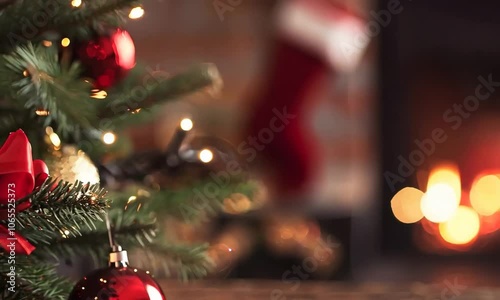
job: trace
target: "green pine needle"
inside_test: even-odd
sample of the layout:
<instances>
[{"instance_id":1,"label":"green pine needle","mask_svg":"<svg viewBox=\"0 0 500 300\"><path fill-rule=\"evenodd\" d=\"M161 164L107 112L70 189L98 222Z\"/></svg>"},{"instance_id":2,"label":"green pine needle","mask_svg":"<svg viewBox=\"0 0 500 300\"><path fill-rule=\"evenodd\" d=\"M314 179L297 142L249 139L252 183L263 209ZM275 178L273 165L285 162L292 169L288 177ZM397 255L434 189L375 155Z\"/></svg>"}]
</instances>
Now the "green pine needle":
<instances>
[{"instance_id":1,"label":"green pine needle","mask_svg":"<svg viewBox=\"0 0 500 300\"><path fill-rule=\"evenodd\" d=\"M57 274L55 269L56 265L49 263L45 263L35 260L31 257L25 256L16 256L15 270L16 276L14 293L8 288L12 286L8 282L11 277L6 275L11 271L10 267L14 265L8 263L4 256L0 256L0 299L7 300L66 300L72 286L72 284Z\"/></svg>"},{"instance_id":2,"label":"green pine needle","mask_svg":"<svg viewBox=\"0 0 500 300\"><path fill-rule=\"evenodd\" d=\"M148 109L170 100L177 99L187 94L209 87L217 88L222 84L218 69L212 64L201 64L176 75L168 77L164 74L155 73L150 71L148 75L137 71L130 73L133 77L117 87L116 92L110 94L106 101L101 104L99 108L99 116L102 118L117 118L123 115L130 115L130 113L138 109Z\"/></svg>"},{"instance_id":3,"label":"green pine needle","mask_svg":"<svg viewBox=\"0 0 500 300\"><path fill-rule=\"evenodd\" d=\"M46 126L53 123L57 124L56 129L65 135L77 132L81 128L89 128L95 121L95 113L93 103L89 93L90 86L80 78L81 72L79 65L75 63L65 70L60 64L56 47L36 46L29 44L25 46L17 47L13 53L3 56L0 60L0 90L12 91L6 96L14 100L14 105L22 107L32 113L33 118L37 117L35 111L42 109L50 112L42 124Z\"/></svg>"},{"instance_id":4,"label":"green pine needle","mask_svg":"<svg viewBox=\"0 0 500 300\"><path fill-rule=\"evenodd\" d=\"M63 235L68 236L80 236L82 230L92 230L96 228L96 223L102 223L105 210L109 204L109 200L105 198L106 192L97 185L84 184L80 182L73 184L62 181L58 183L54 180L49 179L33 194L30 196L32 203L30 208L17 214L16 219L18 227L18 231L35 245L44 244L50 244L55 237Z\"/></svg>"}]
</instances>

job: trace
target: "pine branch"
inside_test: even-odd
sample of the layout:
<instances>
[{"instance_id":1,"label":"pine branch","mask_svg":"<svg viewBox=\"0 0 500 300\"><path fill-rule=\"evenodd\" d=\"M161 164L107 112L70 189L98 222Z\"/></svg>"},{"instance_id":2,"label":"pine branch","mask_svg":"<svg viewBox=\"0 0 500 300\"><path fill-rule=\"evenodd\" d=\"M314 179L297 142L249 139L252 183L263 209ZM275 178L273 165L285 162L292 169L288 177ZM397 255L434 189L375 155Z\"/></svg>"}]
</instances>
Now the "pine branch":
<instances>
[{"instance_id":1,"label":"pine branch","mask_svg":"<svg viewBox=\"0 0 500 300\"><path fill-rule=\"evenodd\" d=\"M202 64L170 78L160 77L139 84L125 86L121 86L117 89L119 92L112 93L99 110L99 116L102 118L115 118L139 109L147 109L166 101L178 98L187 94L210 86L219 85L221 80L217 68L212 64ZM136 93L139 88L142 92L139 98Z\"/></svg>"},{"instance_id":2,"label":"pine branch","mask_svg":"<svg viewBox=\"0 0 500 300\"><path fill-rule=\"evenodd\" d=\"M209 271L213 268L213 263L206 253L209 246L208 244L189 246L191 245L181 245L164 241L158 242L134 253L133 257L135 266L149 269L158 277L162 273L168 277L175 273L181 279L185 281L192 278L201 278L207 275Z\"/></svg>"},{"instance_id":3,"label":"pine branch","mask_svg":"<svg viewBox=\"0 0 500 300\"><path fill-rule=\"evenodd\" d=\"M96 228L96 223L102 223L102 217L109 203L105 196L106 192L97 185L82 184L80 181L73 184L61 181L56 185L56 181L49 179L35 192L30 196L32 203L30 208L17 214L16 220L20 233L35 245L46 244L50 244L55 237L63 235L75 237L81 235L81 230L92 230Z\"/></svg>"},{"instance_id":4,"label":"pine branch","mask_svg":"<svg viewBox=\"0 0 500 300\"><path fill-rule=\"evenodd\" d=\"M7 282L11 277L6 275L10 272L10 266L13 265L8 263L3 256L0 259L0 299L25 300L65 300L71 289L71 283L57 275L54 264L44 263L35 260L31 257L27 256L20 256L16 257L15 270L16 276L14 293L8 290L10 286Z\"/></svg>"},{"instance_id":5,"label":"pine branch","mask_svg":"<svg viewBox=\"0 0 500 300\"><path fill-rule=\"evenodd\" d=\"M88 256L92 257L95 263L101 265L106 262L109 251L108 234L106 228L100 228L96 230L83 232L81 236L73 237L61 237L61 234L49 244L38 247L34 254L46 257L51 257L58 259L62 257L66 258ZM138 247L144 247L152 243L157 231L156 224L141 224L131 224L123 225L114 231L115 239L126 249L132 249Z\"/></svg>"},{"instance_id":6,"label":"pine branch","mask_svg":"<svg viewBox=\"0 0 500 300\"><path fill-rule=\"evenodd\" d=\"M80 128L89 128L94 121L95 116L93 102L89 95L90 86L80 79L80 70L78 64L72 64L68 69L63 69L59 62L56 47L33 46L29 44L17 48L9 55L4 55L0 61L0 90L13 92L8 96L17 104L32 112L34 118L36 110L41 109L49 111L49 115L45 117L44 125L48 125L54 122L58 124L56 129L65 135L78 132Z\"/></svg>"},{"instance_id":7,"label":"pine branch","mask_svg":"<svg viewBox=\"0 0 500 300\"><path fill-rule=\"evenodd\" d=\"M92 129L97 123L95 111L99 111L99 117L113 119L125 115L130 116L129 112L139 108L146 109L197 90L216 84L220 79L216 68L210 64L201 65L185 72L167 79L150 80L142 87L145 92L141 98L137 98L136 88L141 86L134 85L122 86L122 92L111 92L107 100L98 102L90 98L89 92L90 86L80 78L80 68L78 64L73 64L67 68L63 68L59 62L55 47L34 46L30 44L16 48L13 53L3 56L0 60L0 91L9 91L8 96L15 105L31 111L33 118L36 118L35 111L41 109L47 110L50 114L43 119L37 118L45 126L52 124L56 126L56 131L66 137L71 134L75 140L80 140L81 131L85 129Z\"/></svg>"},{"instance_id":8,"label":"pine branch","mask_svg":"<svg viewBox=\"0 0 500 300\"><path fill-rule=\"evenodd\" d=\"M75 227L65 226L69 230L45 232L46 239L43 244L38 246L34 254L41 257L46 256L51 256L57 259L60 257L71 257L85 255L91 255L96 263L106 261L106 256L109 251L108 242L108 235L106 226L103 221L93 222L93 228L85 227L78 230ZM157 232L156 218L149 212L144 210L139 203L131 203L125 210L123 206L116 205L108 211L116 241L121 245L129 249L137 247L145 247L153 242ZM32 241L33 237L29 234L35 232L38 236L42 235L35 230L28 233L27 237Z\"/></svg>"},{"instance_id":9,"label":"pine branch","mask_svg":"<svg viewBox=\"0 0 500 300\"><path fill-rule=\"evenodd\" d=\"M188 222L197 220L202 217L212 216L218 213L222 210L224 199L228 198L231 194L240 193L252 199L257 188L254 183L248 182L243 182L233 179L226 185L218 185L211 181L204 181L182 189L174 190L162 190L152 193L151 197L148 201L148 209L162 214L176 217ZM215 186L217 189L207 188L210 185ZM210 189L210 193L204 192Z\"/></svg>"},{"instance_id":10,"label":"pine branch","mask_svg":"<svg viewBox=\"0 0 500 300\"><path fill-rule=\"evenodd\" d=\"M212 181L202 181L196 182L189 186L172 189L163 188L159 190L155 190L144 187L131 187L125 191L121 192L113 192L109 195L114 199L113 204L114 207L123 207L132 204L136 206L140 206L144 212L152 212L159 216L166 217L171 216L187 222L193 222L205 217L214 216L222 210L224 200L234 193L243 194L251 200L258 189L257 183L244 181L239 178L232 178L227 185L218 185ZM136 190L143 190L137 194ZM210 193L206 193L205 190L210 190ZM210 184L210 188L206 189ZM217 187L214 190L213 186Z\"/></svg>"},{"instance_id":11,"label":"pine branch","mask_svg":"<svg viewBox=\"0 0 500 300\"><path fill-rule=\"evenodd\" d=\"M115 225L113 230L116 241L126 249L143 249L138 252L145 254L134 260L134 266L143 266L150 269L156 266L155 273L160 270L166 274L174 273L184 280L191 278L199 278L206 275L212 264L206 253L208 245L200 245L194 246L173 244L156 238L158 231L155 218L142 202L131 201L125 208L117 202L110 212L111 223ZM48 244L39 246L33 254L41 259L44 257L51 256L56 259L86 255L90 255L97 264L106 261L109 249L107 232L104 223L98 223L95 230L86 230L79 236L73 237L57 235Z\"/></svg>"}]
</instances>

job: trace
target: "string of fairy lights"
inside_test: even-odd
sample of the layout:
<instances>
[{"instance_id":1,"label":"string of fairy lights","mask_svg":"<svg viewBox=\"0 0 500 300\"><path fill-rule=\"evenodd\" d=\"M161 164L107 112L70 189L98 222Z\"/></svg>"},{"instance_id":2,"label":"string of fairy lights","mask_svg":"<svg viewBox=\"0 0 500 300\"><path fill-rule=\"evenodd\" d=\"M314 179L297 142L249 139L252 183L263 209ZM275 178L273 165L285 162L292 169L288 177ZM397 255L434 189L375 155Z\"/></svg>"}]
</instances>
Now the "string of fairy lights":
<instances>
[{"instance_id":1,"label":"string of fairy lights","mask_svg":"<svg viewBox=\"0 0 500 300\"><path fill-rule=\"evenodd\" d=\"M162 151L143 153L139 154L123 161L115 161L101 169L106 171L106 175L110 175L114 179L119 180L137 176L139 174L145 175L159 168L175 168L182 165L196 163L209 164L214 160L215 156L214 151L207 147L197 150L194 149L185 143L189 133L193 131L194 127L193 121L189 118L182 118L169 143L166 151ZM84 164L79 163L71 169L77 168L76 172L69 172L72 176L65 176L56 170L57 174L63 179L69 181L78 181L97 183L101 179L97 173L96 168L82 150L67 150L74 146L68 145L63 145L59 135L54 131L52 127L48 126L45 130L46 136L46 142L50 144L53 156L61 156L60 152L79 157L89 162ZM100 139L103 144L110 146L116 143L119 138L113 131L106 131L101 133ZM58 170L67 168L59 164ZM72 159L72 163L79 162ZM87 176L90 174L95 174L95 176Z\"/></svg>"},{"instance_id":2,"label":"string of fairy lights","mask_svg":"<svg viewBox=\"0 0 500 300\"><path fill-rule=\"evenodd\" d=\"M133 20L142 18L144 16L145 12L145 11L142 6L136 6L130 10L128 17ZM84 3L83 4L83 0L72 0L71 3L72 6L76 8L77 8L81 7Z\"/></svg>"}]
</instances>

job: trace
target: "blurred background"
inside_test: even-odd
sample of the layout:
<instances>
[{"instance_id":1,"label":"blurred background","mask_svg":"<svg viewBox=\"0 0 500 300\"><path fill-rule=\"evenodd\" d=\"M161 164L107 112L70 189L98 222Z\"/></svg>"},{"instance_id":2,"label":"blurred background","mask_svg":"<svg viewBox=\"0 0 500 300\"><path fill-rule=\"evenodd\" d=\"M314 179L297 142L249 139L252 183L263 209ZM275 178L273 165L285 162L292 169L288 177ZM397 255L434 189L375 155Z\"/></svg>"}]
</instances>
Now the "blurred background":
<instances>
[{"instance_id":1,"label":"blurred background","mask_svg":"<svg viewBox=\"0 0 500 300\"><path fill-rule=\"evenodd\" d=\"M464 284L494 283L499 274L496 266L500 246L498 235L500 201L499 112L497 89L500 85L500 75L496 61L500 48L496 33L500 27L497 2L406 0L296 0L282 1L260 0L152 0L145 3L145 14L140 22L130 22L127 29L134 38L138 57L153 69L170 73L199 62L213 62L219 68L224 85L220 91L207 91L164 106L169 116L130 130L137 150L164 148L175 131L178 119L189 115L205 133L227 139L261 187L256 204L250 204L245 197L228 199L224 215L197 228L167 224L174 235L193 241L209 239L214 246L212 254L217 266L216 278L278 279L288 283L300 280L408 281L441 282L459 277Z\"/></svg>"}]
</instances>

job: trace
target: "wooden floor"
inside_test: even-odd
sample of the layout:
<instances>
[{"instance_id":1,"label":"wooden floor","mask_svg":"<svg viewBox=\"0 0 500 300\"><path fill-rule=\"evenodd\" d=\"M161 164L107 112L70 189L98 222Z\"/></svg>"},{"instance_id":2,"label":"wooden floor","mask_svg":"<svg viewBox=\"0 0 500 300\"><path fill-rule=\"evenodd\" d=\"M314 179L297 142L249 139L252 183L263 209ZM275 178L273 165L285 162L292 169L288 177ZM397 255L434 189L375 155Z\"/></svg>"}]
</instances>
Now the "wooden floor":
<instances>
[{"instance_id":1,"label":"wooden floor","mask_svg":"<svg viewBox=\"0 0 500 300\"><path fill-rule=\"evenodd\" d=\"M500 288L475 288L461 285L450 281L439 285L429 285L418 283L404 285L370 284L354 285L331 282L303 282L287 283L279 281L201 281L184 284L174 281L161 282L165 293L168 300L180 299L185 300L250 300L257 299L282 300L291 299L295 300L338 299L344 299L349 300L353 299L408 300L418 299L427 300L489 300L500 299Z\"/></svg>"}]
</instances>

